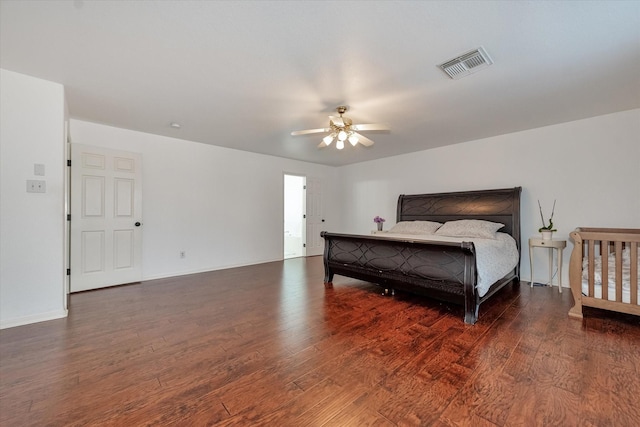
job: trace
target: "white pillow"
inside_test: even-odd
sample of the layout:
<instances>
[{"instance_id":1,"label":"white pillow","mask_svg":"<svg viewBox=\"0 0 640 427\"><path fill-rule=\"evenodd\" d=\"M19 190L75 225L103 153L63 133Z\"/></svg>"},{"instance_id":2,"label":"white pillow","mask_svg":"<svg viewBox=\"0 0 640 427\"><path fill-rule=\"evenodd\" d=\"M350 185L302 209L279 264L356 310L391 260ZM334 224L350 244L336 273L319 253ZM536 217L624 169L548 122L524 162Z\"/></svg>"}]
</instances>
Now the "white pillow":
<instances>
[{"instance_id":1,"label":"white pillow","mask_svg":"<svg viewBox=\"0 0 640 427\"><path fill-rule=\"evenodd\" d=\"M504 224L481 220L460 220L456 221L448 221L434 233L438 235L457 237L474 237L496 239L496 233L500 228L504 227Z\"/></svg>"},{"instance_id":2,"label":"white pillow","mask_svg":"<svg viewBox=\"0 0 640 427\"><path fill-rule=\"evenodd\" d=\"M393 226L389 231L390 233L411 234L434 234L438 228L442 226L442 224L437 222L427 221L402 221Z\"/></svg>"}]
</instances>

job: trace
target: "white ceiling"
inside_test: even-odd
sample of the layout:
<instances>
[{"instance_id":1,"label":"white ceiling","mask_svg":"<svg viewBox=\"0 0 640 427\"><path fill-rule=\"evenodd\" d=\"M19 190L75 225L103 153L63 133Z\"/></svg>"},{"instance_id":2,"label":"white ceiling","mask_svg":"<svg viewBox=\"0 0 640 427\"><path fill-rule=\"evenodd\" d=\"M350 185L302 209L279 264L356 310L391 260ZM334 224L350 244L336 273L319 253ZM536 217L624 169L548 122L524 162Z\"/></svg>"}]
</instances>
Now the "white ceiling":
<instances>
[{"instance_id":1,"label":"white ceiling","mask_svg":"<svg viewBox=\"0 0 640 427\"><path fill-rule=\"evenodd\" d=\"M14 1L0 0L0 67L63 84L72 118L247 151L330 165L350 164L640 107L640 1L374 1L257 1ZM340 104L349 105L353 123L386 123L391 132L366 134L377 143L370 148L316 149L322 135L291 137L290 131L328 126L328 115ZM458 80L450 80L436 65L481 45L496 63L488 68ZM181 130L170 128L171 121L181 123Z\"/></svg>"}]
</instances>

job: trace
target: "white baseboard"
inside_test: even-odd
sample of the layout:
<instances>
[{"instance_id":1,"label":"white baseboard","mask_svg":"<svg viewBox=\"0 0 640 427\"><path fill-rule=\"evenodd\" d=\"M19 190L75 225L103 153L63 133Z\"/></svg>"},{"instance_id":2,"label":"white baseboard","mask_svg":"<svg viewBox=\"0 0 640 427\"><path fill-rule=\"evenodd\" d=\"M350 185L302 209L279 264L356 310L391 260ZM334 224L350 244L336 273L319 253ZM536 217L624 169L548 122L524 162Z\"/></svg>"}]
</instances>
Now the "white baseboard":
<instances>
[{"instance_id":1,"label":"white baseboard","mask_svg":"<svg viewBox=\"0 0 640 427\"><path fill-rule=\"evenodd\" d=\"M68 313L68 310L59 310L50 312L21 317L10 319L0 320L0 329L10 328L19 326L62 318L67 317Z\"/></svg>"},{"instance_id":2,"label":"white baseboard","mask_svg":"<svg viewBox=\"0 0 640 427\"><path fill-rule=\"evenodd\" d=\"M180 276L203 273L234 268L244 267L249 266L279 261L283 261L283 258L277 258L275 259L267 259L248 263L234 264L224 265L211 268L197 269L188 270L176 272L161 274L146 276L141 280L141 282Z\"/></svg>"}]
</instances>

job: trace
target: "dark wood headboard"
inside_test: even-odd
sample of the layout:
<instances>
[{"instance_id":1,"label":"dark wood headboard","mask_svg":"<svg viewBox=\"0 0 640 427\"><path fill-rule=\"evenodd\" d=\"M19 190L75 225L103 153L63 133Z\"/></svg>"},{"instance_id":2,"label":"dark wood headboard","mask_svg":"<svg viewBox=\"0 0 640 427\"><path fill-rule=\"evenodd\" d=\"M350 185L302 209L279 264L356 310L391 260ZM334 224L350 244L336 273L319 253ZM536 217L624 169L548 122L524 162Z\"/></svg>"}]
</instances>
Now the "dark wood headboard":
<instances>
[{"instance_id":1,"label":"dark wood headboard","mask_svg":"<svg viewBox=\"0 0 640 427\"><path fill-rule=\"evenodd\" d=\"M510 234L515 240L519 250L521 246L520 237L520 198L522 186L514 188L430 194L410 195L400 195L398 200L397 213L397 222L417 220L443 222L465 219L478 219L501 223L506 225L498 231Z\"/></svg>"}]
</instances>

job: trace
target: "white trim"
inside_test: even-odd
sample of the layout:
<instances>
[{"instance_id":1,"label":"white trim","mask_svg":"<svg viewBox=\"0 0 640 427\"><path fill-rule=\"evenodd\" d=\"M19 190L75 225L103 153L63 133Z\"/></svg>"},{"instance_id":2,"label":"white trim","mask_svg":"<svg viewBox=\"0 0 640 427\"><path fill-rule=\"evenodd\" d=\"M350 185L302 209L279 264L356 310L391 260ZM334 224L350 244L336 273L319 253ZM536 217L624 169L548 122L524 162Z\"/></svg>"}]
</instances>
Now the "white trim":
<instances>
[{"instance_id":1,"label":"white trim","mask_svg":"<svg viewBox=\"0 0 640 427\"><path fill-rule=\"evenodd\" d=\"M286 177L289 176L303 178L303 196L302 207L304 218L302 222L302 250L303 254L298 257L307 257L307 218L306 199L307 177L305 174L283 172L282 179L282 219L281 224L284 226L281 230L282 247L281 248L281 260L293 258L299 258L295 257L285 258L284 254L285 250L285 243L284 228L286 213L286 207L285 202L286 196L285 192L286 188Z\"/></svg>"},{"instance_id":2,"label":"white trim","mask_svg":"<svg viewBox=\"0 0 640 427\"><path fill-rule=\"evenodd\" d=\"M169 273L165 274L154 275L147 277L143 277L142 282L154 280L163 279L182 276L216 271L249 266L281 261L286 261L282 257L270 259L247 263L235 264L231 264L222 266L215 268L196 269L178 272Z\"/></svg>"},{"instance_id":3,"label":"white trim","mask_svg":"<svg viewBox=\"0 0 640 427\"><path fill-rule=\"evenodd\" d=\"M15 318L6 320L0 322L0 329L10 328L35 323L58 319L67 317L68 313L68 310L58 310L60 311L55 311L28 316Z\"/></svg>"},{"instance_id":4,"label":"white trim","mask_svg":"<svg viewBox=\"0 0 640 427\"><path fill-rule=\"evenodd\" d=\"M71 212L70 207L71 183L70 178L70 173L71 169L68 165L71 159L70 144L70 121L65 117L64 146L64 186L64 213L63 217L64 225L64 234L63 255L64 259L63 272L63 309L69 311L70 279L70 274L67 274L70 268L70 221L67 219Z\"/></svg>"}]
</instances>

